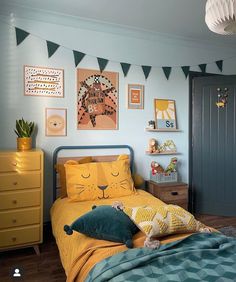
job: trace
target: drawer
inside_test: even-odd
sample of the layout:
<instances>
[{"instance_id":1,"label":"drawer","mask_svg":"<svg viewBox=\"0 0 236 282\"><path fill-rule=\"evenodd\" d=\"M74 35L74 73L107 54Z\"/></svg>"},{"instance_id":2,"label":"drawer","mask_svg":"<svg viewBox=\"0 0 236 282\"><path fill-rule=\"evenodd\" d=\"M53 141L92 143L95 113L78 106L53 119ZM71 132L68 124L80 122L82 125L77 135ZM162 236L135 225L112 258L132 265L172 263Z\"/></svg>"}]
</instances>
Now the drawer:
<instances>
[{"instance_id":1,"label":"drawer","mask_svg":"<svg viewBox=\"0 0 236 282\"><path fill-rule=\"evenodd\" d=\"M179 188L181 187L171 187L173 188L164 189L161 191L160 192L160 199L165 202L172 202L176 201L187 200L188 198L188 189L185 187Z\"/></svg>"},{"instance_id":2,"label":"drawer","mask_svg":"<svg viewBox=\"0 0 236 282\"><path fill-rule=\"evenodd\" d=\"M31 153L24 152L18 153L20 152L14 152L16 153L0 154L0 172L20 171L35 170L40 170L41 168L41 161L40 163L41 154L37 153L29 152Z\"/></svg>"},{"instance_id":3,"label":"drawer","mask_svg":"<svg viewBox=\"0 0 236 282\"><path fill-rule=\"evenodd\" d=\"M34 206L39 206L41 202L40 196L41 198L40 189L36 189L31 191L11 192L4 192L0 193L0 210L13 209Z\"/></svg>"},{"instance_id":4,"label":"drawer","mask_svg":"<svg viewBox=\"0 0 236 282\"><path fill-rule=\"evenodd\" d=\"M31 243L35 242L35 243L40 241L40 226L33 226L29 227L25 227L17 228L6 230L0 231L0 248L3 247L9 247L14 246Z\"/></svg>"},{"instance_id":5,"label":"drawer","mask_svg":"<svg viewBox=\"0 0 236 282\"><path fill-rule=\"evenodd\" d=\"M36 188L40 188L41 184L41 175L39 171L34 171L36 172L32 172L14 173L8 173L0 174L0 191L15 190L19 189Z\"/></svg>"},{"instance_id":6,"label":"drawer","mask_svg":"<svg viewBox=\"0 0 236 282\"><path fill-rule=\"evenodd\" d=\"M40 215L41 215L40 211L40 207L36 207L38 208L30 208L17 210L7 211L0 211L0 219L1 217L0 224L0 229L15 227L26 225L39 224L40 222Z\"/></svg>"}]
</instances>

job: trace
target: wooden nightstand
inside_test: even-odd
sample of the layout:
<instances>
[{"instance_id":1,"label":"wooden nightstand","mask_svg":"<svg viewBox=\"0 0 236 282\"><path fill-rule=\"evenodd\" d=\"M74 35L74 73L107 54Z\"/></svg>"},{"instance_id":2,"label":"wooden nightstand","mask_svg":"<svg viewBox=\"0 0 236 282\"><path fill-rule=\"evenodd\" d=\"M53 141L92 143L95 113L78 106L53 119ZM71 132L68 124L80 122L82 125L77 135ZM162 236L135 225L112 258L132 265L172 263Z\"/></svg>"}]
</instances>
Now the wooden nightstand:
<instances>
[{"instance_id":1,"label":"wooden nightstand","mask_svg":"<svg viewBox=\"0 0 236 282\"><path fill-rule=\"evenodd\" d=\"M188 185L185 183L180 182L162 183L158 183L151 181L147 181L147 192L151 193L154 196L158 198L164 202L168 204L173 204L178 205L182 207L187 210L188 208Z\"/></svg>"},{"instance_id":2,"label":"wooden nightstand","mask_svg":"<svg viewBox=\"0 0 236 282\"><path fill-rule=\"evenodd\" d=\"M34 247L37 254L39 254L38 244L42 243L43 225L43 182L44 156L42 151L35 149L36 150L24 151L1 151L0 154L0 251L2 251L30 246Z\"/></svg>"}]
</instances>

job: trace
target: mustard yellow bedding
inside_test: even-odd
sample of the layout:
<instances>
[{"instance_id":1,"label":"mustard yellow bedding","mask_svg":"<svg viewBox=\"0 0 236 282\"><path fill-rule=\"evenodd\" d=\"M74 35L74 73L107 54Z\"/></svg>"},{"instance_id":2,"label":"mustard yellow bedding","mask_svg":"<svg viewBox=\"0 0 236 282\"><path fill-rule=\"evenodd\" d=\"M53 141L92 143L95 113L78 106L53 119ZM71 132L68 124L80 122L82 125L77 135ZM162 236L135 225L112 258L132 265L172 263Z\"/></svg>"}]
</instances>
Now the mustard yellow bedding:
<instances>
[{"instance_id":1,"label":"mustard yellow bedding","mask_svg":"<svg viewBox=\"0 0 236 282\"><path fill-rule=\"evenodd\" d=\"M143 205L154 207L158 205L165 205L163 202L146 192L138 189L136 194L118 198L79 202L69 202L68 198L58 199L56 200L51 209L51 217L53 233L56 239L60 254L62 264L65 270L67 277L67 282L77 281L81 282L84 281L91 268L98 262L117 253L127 250L126 246L120 243L115 243L102 240L97 240L76 232L69 236L64 232L63 228L65 224L70 224L80 216L91 210L93 205L107 205L111 204L115 201L122 201L126 205L132 207ZM140 231L133 237L134 247L142 247L146 236ZM165 237L161 239L161 243L163 244L189 236L189 232L188 234L181 234Z\"/></svg>"}]
</instances>

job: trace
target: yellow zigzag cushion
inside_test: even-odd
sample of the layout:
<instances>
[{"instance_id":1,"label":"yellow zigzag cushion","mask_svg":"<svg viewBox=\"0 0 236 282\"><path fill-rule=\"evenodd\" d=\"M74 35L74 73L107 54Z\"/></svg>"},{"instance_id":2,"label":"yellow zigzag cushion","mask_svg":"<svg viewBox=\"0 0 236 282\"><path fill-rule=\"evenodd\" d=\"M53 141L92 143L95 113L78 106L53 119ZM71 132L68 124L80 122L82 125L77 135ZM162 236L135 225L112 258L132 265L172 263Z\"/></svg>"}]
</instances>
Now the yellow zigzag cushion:
<instances>
[{"instance_id":1,"label":"yellow zigzag cushion","mask_svg":"<svg viewBox=\"0 0 236 282\"><path fill-rule=\"evenodd\" d=\"M130 168L129 158L128 155L120 155L116 161L108 162L103 162L80 164L65 164L66 177L67 193L71 201L84 201L104 199L119 197L130 195L136 192L132 178Z\"/></svg>"},{"instance_id":2,"label":"yellow zigzag cushion","mask_svg":"<svg viewBox=\"0 0 236 282\"><path fill-rule=\"evenodd\" d=\"M149 237L159 237L171 234L192 232L199 231L200 228L204 228L206 226L201 223L195 219L193 215L182 208L176 205L162 205L154 208L149 206L129 207L124 207L124 211L137 226L143 232Z\"/></svg>"}]
</instances>

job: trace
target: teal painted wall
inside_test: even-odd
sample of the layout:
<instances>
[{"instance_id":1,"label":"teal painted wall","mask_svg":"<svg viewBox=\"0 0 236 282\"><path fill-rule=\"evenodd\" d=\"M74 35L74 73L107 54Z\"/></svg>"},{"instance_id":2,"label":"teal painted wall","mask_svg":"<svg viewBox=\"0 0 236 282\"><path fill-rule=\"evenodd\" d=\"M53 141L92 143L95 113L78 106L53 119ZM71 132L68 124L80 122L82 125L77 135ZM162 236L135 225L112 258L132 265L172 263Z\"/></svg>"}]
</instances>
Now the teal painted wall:
<instances>
[{"instance_id":1,"label":"teal painted wall","mask_svg":"<svg viewBox=\"0 0 236 282\"><path fill-rule=\"evenodd\" d=\"M59 145L130 144L135 150L135 161L137 170L144 178L148 178L151 160L155 160L166 166L170 160L170 156L152 157L145 155L149 138L156 138L160 143L168 139L173 139L179 152L179 171L182 181L188 182L188 139L189 113L188 82L185 78L180 68L173 68L168 82L160 68L153 68L148 79L146 81L139 65L168 66L191 65L193 71L199 71L197 64L207 62L213 62L219 59L231 56L234 51L230 49L208 45L204 43L192 42L178 39L174 40L163 36L148 36L130 32L123 35L114 28L108 30L89 26L86 22L80 22L82 27L73 27L65 24L62 19L58 18L58 24L42 21L40 15L32 20L27 19L23 16L14 16L0 15L1 22L0 27L0 84L1 88L0 99L0 149L16 148L16 137L13 131L16 119L23 117L28 120L33 120L37 125L36 146L42 148L45 153L45 221L49 219L49 210L52 203L52 152ZM114 131L77 131L76 126L76 71L74 64L72 50L74 49L88 54L111 59L105 70L119 72L119 129ZM23 94L23 65L63 68L64 73L65 98L27 97ZM176 133L156 133L144 132L148 120L154 119L153 98L167 98L176 100L178 128L183 131ZM45 137L44 115L46 107L60 107L67 108L67 137ZM144 110L128 110L126 104L127 100L127 87L128 83L136 83L143 84L145 88L145 95ZM16 47L14 29L7 24L13 24L38 36L30 36L20 45ZM50 40L66 47L60 47L56 53L48 60L46 44L41 38ZM80 64L80 68L98 69L96 58L92 56L86 56ZM224 62L224 74L234 74L235 60L229 60ZM118 61L133 63L128 75L125 79ZM214 63L207 67L208 72L219 73Z\"/></svg>"}]
</instances>

